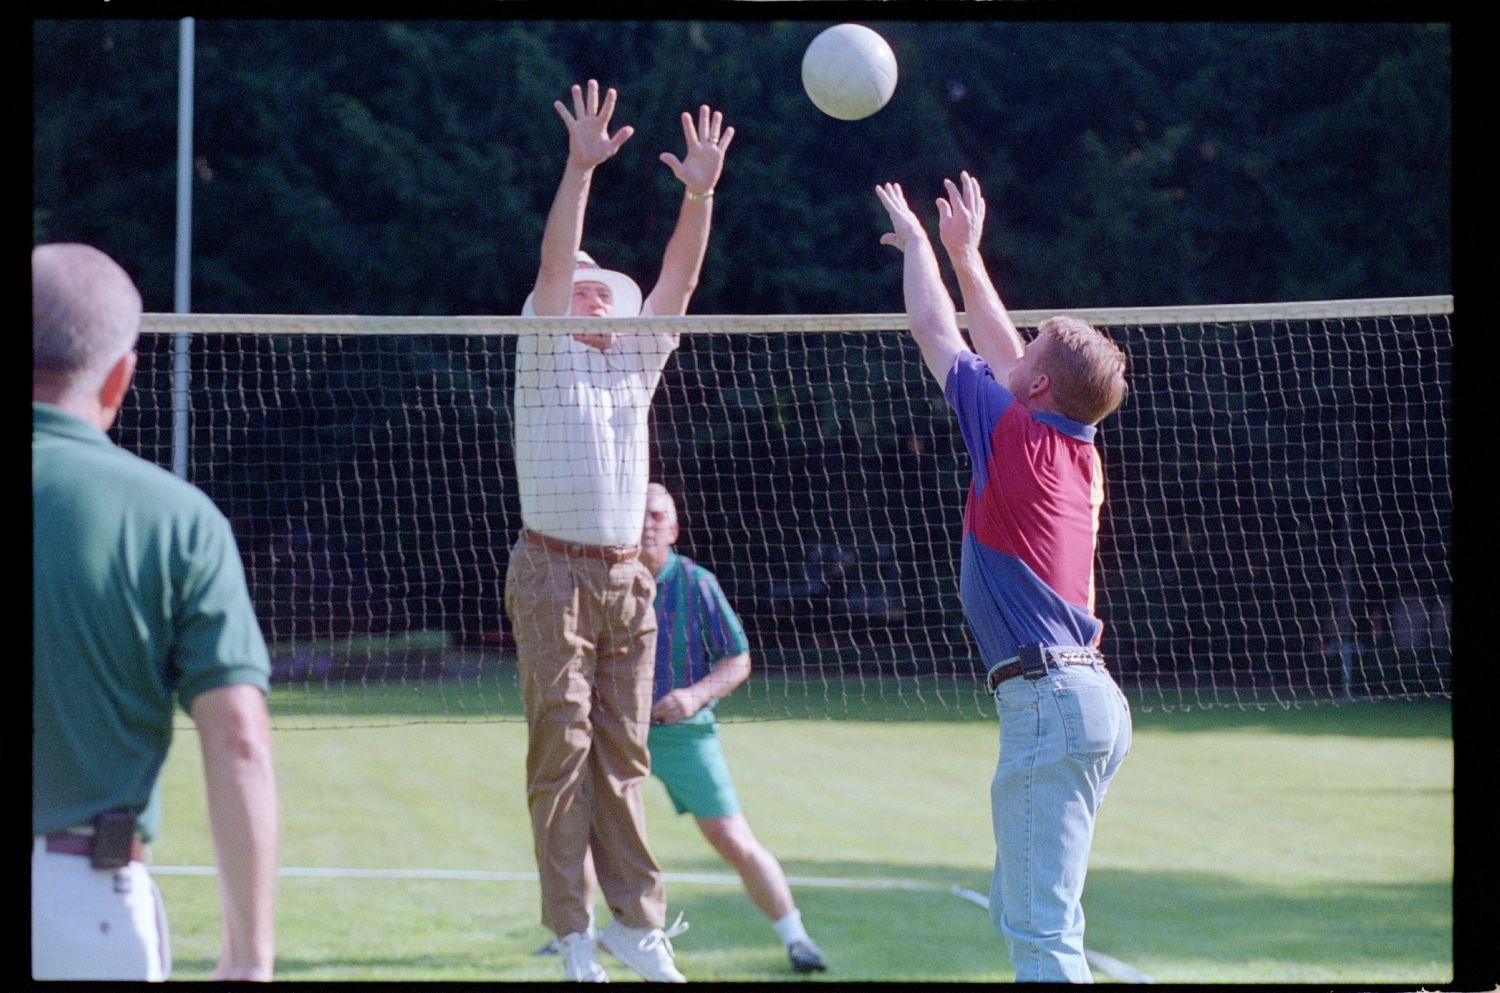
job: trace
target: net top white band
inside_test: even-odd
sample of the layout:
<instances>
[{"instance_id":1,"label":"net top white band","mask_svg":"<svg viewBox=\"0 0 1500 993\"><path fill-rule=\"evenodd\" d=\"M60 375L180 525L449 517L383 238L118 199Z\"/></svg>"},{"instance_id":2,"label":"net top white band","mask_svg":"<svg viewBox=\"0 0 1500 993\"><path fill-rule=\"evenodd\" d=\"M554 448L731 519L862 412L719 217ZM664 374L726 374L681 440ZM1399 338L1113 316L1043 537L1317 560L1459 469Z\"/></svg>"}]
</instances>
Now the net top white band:
<instances>
[{"instance_id":1,"label":"net top white band","mask_svg":"<svg viewBox=\"0 0 1500 993\"><path fill-rule=\"evenodd\" d=\"M142 319L142 333L336 334L353 332L386 335L459 335L486 336L537 333L568 334L597 329L597 319L502 316L410 316L148 313ZM1453 313L1453 295L1149 308L1098 308L1010 311L1011 318L1018 326L1031 327L1056 314L1065 313L1101 326L1133 326L1309 320L1371 316L1445 315ZM909 324L905 313L878 314L653 316L610 319L611 332L786 334L816 332L860 332L903 331ZM967 314L958 314L959 326L967 328Z\"/></svg>"}]
</instances>

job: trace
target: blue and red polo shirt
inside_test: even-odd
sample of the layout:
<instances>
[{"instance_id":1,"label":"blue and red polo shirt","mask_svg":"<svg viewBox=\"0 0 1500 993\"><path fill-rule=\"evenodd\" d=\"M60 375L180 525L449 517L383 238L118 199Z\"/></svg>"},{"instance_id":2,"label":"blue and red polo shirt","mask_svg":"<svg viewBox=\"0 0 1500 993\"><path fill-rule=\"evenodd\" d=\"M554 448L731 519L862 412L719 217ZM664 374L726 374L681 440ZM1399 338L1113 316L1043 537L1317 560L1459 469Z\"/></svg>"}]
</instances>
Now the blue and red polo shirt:
<instances>
[{"instance_id":1,"label":"blue and red polo shirt","mask_svg":"<svg viewBox=\"0 0 1500 993\"><path fill-rule=\"evenodd\" d=\"M1103 624L1094 614L1093 562L1103 493L1102 464L1094 444L1096 428L1055 413L1032 413L996 378L987 363L973 352L960 352L948 376L944 394L955 411L972 465L972 477L964 513L960 584L961 603L987 669L1014 658L1019 644L1096 647Z\"/></svg>"}]
</instances>

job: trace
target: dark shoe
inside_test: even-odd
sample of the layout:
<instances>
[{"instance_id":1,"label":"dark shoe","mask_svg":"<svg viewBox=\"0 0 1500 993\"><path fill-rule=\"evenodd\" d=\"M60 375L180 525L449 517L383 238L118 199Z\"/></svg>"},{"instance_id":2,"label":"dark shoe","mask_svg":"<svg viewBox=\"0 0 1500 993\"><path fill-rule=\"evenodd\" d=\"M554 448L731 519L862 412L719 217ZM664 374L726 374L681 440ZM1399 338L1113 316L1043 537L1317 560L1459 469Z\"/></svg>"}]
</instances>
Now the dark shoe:
<instances>
[{"instance_id":1,"label":"dark shoe","mask_svg":"<svg viewBox=\"0 0 1500 993\"><path fill-rule=\"evenodd\" d=\"M787 948L789 958L794 971L801 973L822 972L827 968L822 954L818 947L809 940L798 940L790 944Z\"/></svg>"}]
</instances>

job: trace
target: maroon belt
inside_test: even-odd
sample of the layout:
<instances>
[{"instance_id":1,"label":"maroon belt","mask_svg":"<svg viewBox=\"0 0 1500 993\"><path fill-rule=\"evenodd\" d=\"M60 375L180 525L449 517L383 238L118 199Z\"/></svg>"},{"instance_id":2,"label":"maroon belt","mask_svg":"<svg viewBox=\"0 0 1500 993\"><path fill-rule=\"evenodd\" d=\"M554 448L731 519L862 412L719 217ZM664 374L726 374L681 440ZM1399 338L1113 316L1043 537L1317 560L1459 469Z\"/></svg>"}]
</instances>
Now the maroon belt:
<instances>
[{"instance_id":1,"label":"maroon belt","mask_svg":"<svg viewBox=\"0 0 1500 993\"><path fill-rule=\"evenodd\" d=\"M617 564L633 560L639 555L639 547L634 545L620 545L602 546L563 541L525 528L522 532L523 540L557 553L571 556L595 558L613 564Z\"/></svg>"},{"instance_id":2,"label":"maroon belt","mask_svg":"<svg viewBox=\"0 0 1500 993\"><path fill-rule=\"evenodd\" d=\"M66 832L45 836L45 848L49 853L64 854L92 857L94 850L94 837L91 835ZM144 862L146 858L146 844L137 838L131 842L130 861Z\"/></svg>"}]
</instances>

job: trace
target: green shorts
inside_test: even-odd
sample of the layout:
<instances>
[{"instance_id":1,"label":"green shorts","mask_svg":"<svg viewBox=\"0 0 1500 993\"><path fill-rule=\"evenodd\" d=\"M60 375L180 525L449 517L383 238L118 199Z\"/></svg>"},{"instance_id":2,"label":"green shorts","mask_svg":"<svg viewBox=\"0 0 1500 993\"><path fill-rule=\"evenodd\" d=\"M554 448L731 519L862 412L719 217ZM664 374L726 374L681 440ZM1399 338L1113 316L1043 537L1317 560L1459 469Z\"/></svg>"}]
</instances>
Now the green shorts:
<instances>
[{"instance_id":1,"label":"green shorts","mask_svg":"<svg viewBox=\"0 0 1500 993\"><path fill-rule=\"evenodd\" d=\"M703 723L652 724L648 740L652 774L662 781L678 813L690 813L698 819L709 819L739 812L740 806L719 739L719 726L716 720Z\"/></svg>"}]
</instances>

